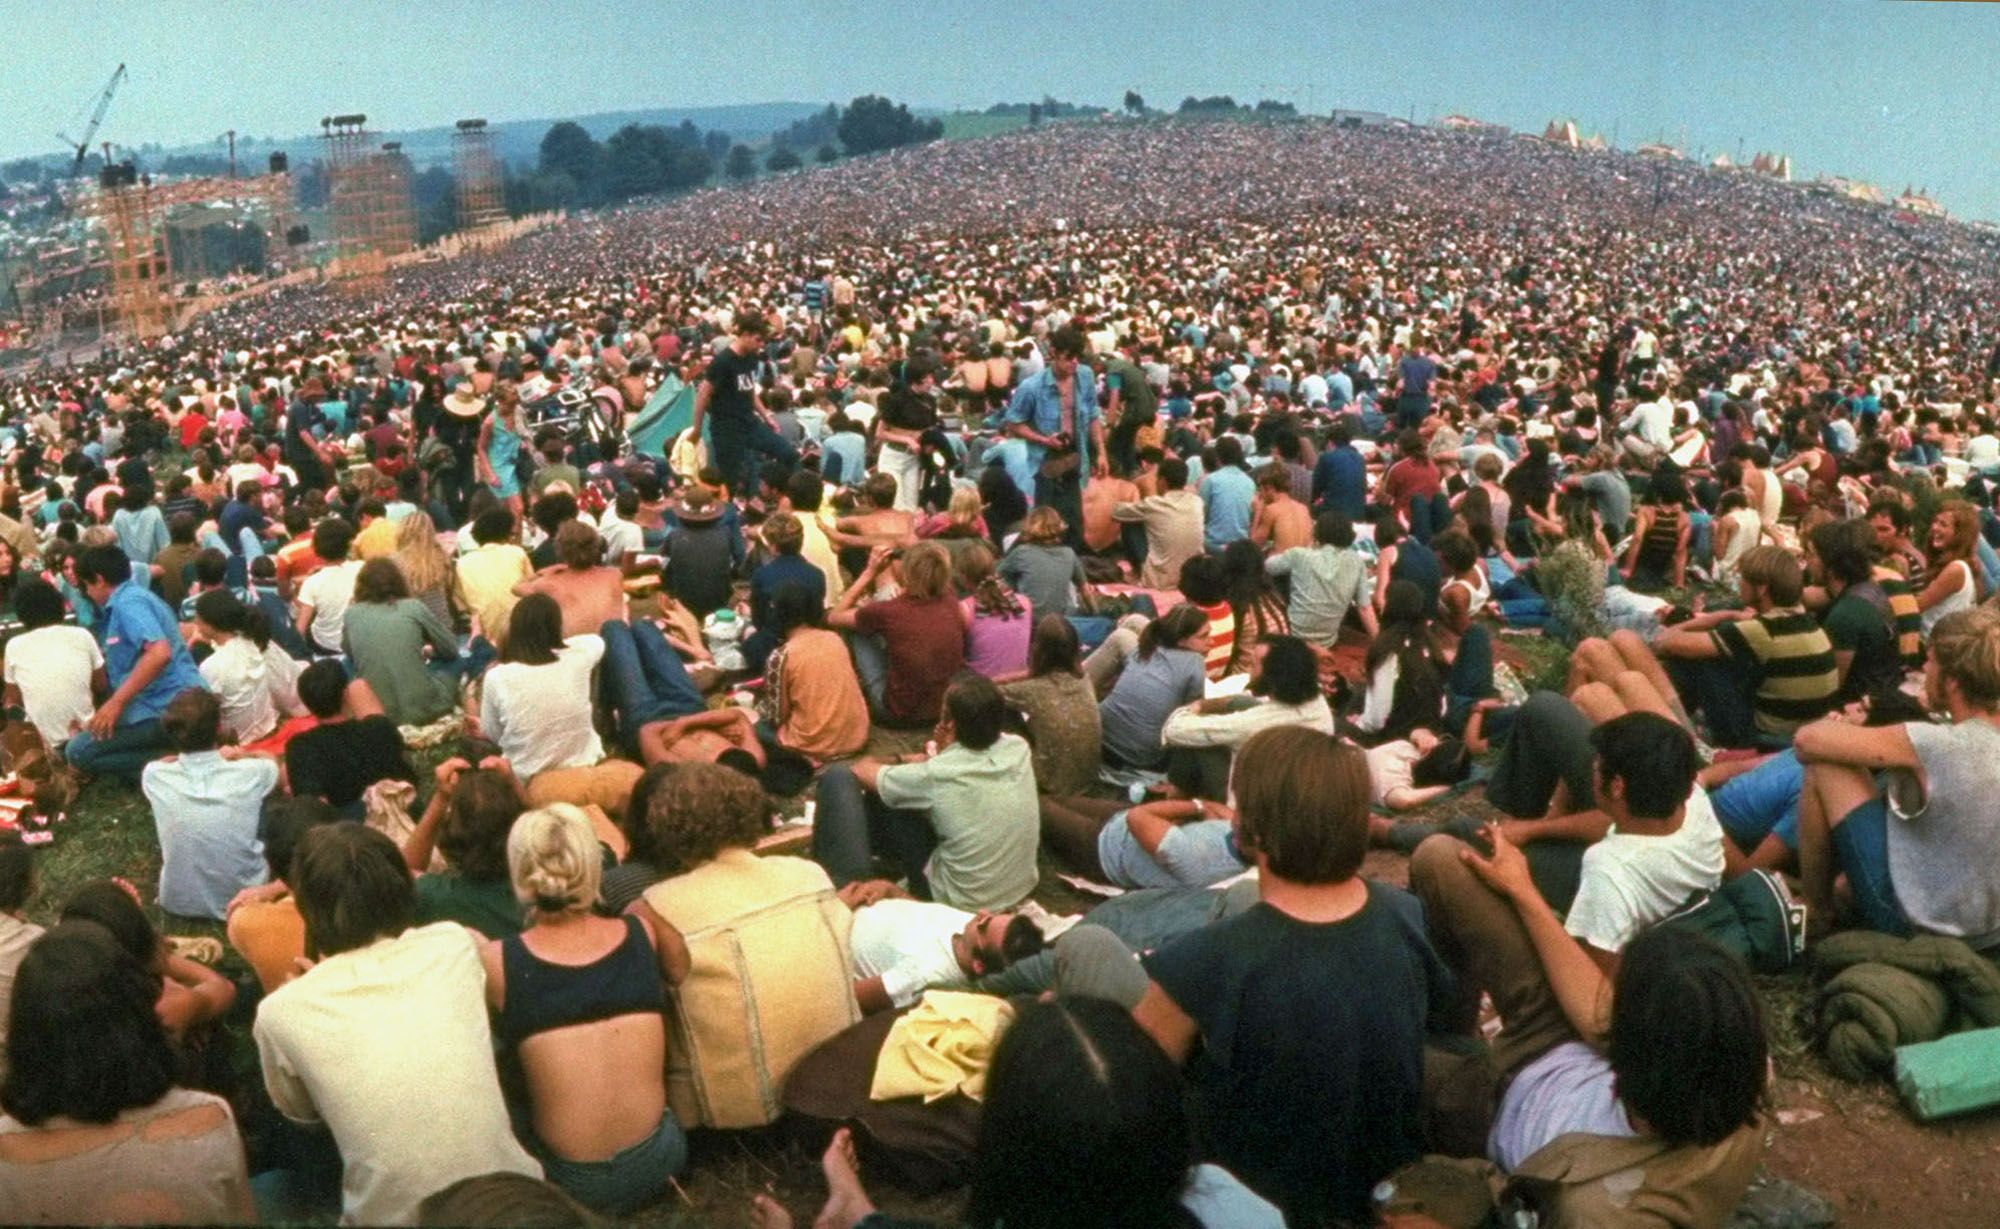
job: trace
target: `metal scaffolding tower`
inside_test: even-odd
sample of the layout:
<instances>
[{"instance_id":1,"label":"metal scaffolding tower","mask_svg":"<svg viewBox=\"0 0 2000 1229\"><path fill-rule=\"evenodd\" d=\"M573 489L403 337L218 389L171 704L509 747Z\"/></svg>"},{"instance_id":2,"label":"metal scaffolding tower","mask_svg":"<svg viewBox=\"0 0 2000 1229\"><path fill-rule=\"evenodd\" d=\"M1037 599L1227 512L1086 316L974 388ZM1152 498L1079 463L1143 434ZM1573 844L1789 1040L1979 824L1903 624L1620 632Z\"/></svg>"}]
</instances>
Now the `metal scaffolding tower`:
<instances>
[{"instance_id":1,"label":"metal scaffolding tower","mask_svg":"<svg viewBox=\"0 0 2000 1229\"><path fill-rule=\"evenodd\" d=\"M452 142L458 220L461 230L471 230L506 220L500 165L493 154L492 134L483 118L458 120Z\"/></svg>"},{"instance_id":2,"label":"metal scaffolding tower","mask_svg":"<svg viewBox=\"0 0 2000 1229\"><path fill-rule=\"evenodd\" d=\"M139 176L131 162L106 166L100 176L101 196L95 199L105 228L106 255L111 277L111 300L116 316L138 339L162 336L167 330L170 312L166 289L168 284L167 258L156 234L156 202L150 177Z\"/></svg>"},{"instance_id":3,"label":"metal scaffolding tower","mask_svg":"<svg viewBox=\"0 0 2000 1229\"><path fill-rule=\"evenodd\" d=\"M322 120L324 158L328 180L335 258L331 271L333 276L356 294L378 289L386 271L387 256L380 243L385 197L382 167L363 113L329 117Z\"/></svg>"},{"instance_id":4,"label":"metal scaffolding tower","mask_svg":"<svg viewBox=\"0 0 2000 1229\"><path fill-rule=\"evenodd\" d=\"M99 192L78 202L80 209L100 223L111 286L111 303L119 321L139 337L158 336L171 328L173 312L171 297L172 261L162 231L177 210L192 206L215 205L263 211L267 233L266 265L285 244L285 232L294 213L291 179L281 158L274 157L270 174L244 179L201 178L161 184L139 174L130 162L107 167L99 176Z\"/></svg>"}]
</instances>

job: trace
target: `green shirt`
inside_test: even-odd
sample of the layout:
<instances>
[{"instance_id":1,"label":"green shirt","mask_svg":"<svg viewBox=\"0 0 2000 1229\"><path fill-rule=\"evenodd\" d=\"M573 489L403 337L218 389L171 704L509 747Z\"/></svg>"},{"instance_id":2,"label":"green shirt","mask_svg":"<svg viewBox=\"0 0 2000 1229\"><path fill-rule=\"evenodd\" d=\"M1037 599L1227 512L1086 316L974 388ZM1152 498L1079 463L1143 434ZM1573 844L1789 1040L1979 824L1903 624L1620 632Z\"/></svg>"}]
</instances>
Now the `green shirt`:
<instances>
[{"instance_id":1,"label":"green shirt","mask_svg":"<svg viewBox=\"0 0 2000 1229\"><path fill-rule=\"evenodd\" d=\"M981 752L955 743L922 763L883 767L878 776L879 797L889 807L924 811L939 840L925 876L936 901L970 911L1008 908L1026 899L1038 883L1039 803L1029 748L1023 739L1009 733Z\"/></svg>"},{"instance_id":2,"label":"green shirt","mask_svg":"<svg viewBox=\"0 0 2000 1229\"><path fill-rule=\"evenodd\" d=\"M441 873L419 875L415 882L417 925L449 920L470 927L490 939L504 939L523 930L523 908L516 899L509 880L470 880L450 870Z\"/></svg>"},{"instance_id":3,"label":"green shirt","mask_svg":"<svg viewBox=\"0 0 2000 1229\"><path fill-rule=\"evenodd\" d=\"M1890 620L1888 599L1879 586L1871 583L1850 586L1831 604L1824 618L1824 628L1836 653L1845 652L1854 654L1838 695L1843 704L1900 683L1902 666Z\"/></svg>"}]
</instances>

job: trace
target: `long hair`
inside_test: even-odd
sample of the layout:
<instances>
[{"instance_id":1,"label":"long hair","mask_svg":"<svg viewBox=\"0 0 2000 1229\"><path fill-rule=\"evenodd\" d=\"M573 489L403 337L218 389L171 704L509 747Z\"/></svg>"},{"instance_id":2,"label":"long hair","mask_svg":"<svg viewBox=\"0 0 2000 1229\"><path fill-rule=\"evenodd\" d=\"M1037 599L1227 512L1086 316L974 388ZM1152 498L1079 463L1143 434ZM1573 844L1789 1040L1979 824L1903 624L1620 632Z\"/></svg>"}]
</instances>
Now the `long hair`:
<instances>
[{"instance_id":1,"label":"long hair","mask_svg":"<svg viewBox=\"0 0 2000 1229\"><path fill-rule=\"evenodd\" d=\"M161 982L99 925L89 920L66 920L45 934L28 951L16 977L7 1037L10 1068L0 1091L0 1108L31 1127L58 1116L90 1123L109 1123L122 1111L152 1104L172 1088L176 1059L154 1008Z\"/></svg>"},{"instance_id":2,"label":"long hair","mask_svg":"<svg viewBox=\"0 0 2000 1229\"><path fill-rule=\"evenodd\" d=\"M1086 1225L1116 1229L1154 1229L1198 1224L1180 1202L1192 1156L1190 1124L1179 1071L1122 1006L1100 998L1066 997L1032 1004L1021 1011L996 1048L987 1083L966 1223L976 1229L1057 1229Z\"/></svg>"},{"instance_id":3,"label":"long hair","mask_svg":"<svg viewBox=\"0 0 2000 1229\"><path fill-rule=\"evenodd\" d=\"M1010 619L1024 615L1027 610L1016 594L1004 584L995 570L995 560L992 550L982 542L973 542L960 550L956 562L959 583L973 599L977 615Z\"/></svg>"},{"instance_id":4,"label":"long hair","mask_svg":"<svg viewBox=\"0 0 2000 1229\"><path fill-rule=\"evenodd\" d=\"M1940 505L1933 521L1933 534L1938 524L1949 525L1950 537L1943 547L1934 546L1932 535L1926 534L1925 553L1932 575L1952 562L1965 562L1972 577L1976 593L1983 595L1982 573L1975 561L1975 553L1980 530L1978 512L1968 501L1952 500Z\"/></svg>"},{"instance_id":5,"label":"long hair","mask_svg":"<svg viewBox=\"0 0 2000 1229\"><path fill-rule=\"evenodd\" d=\"M1423 614L1423 593L1415 583L1407 580L1395 580L1390 584L1380 618L1378 632L1368 649L1365 660L1365 672L1371 676L1378 667L1393 657L1399 661L1404 679L1411 677L1414 668L1434 669L1437 649L1429 619Z\"/></svg>"},{"instance_id":6,"label":"long hair","mask_svg":"<svg viewBox=\"0 0 2000 1229\"><path fill-rule=\"evenodd\" d=\"M452 562L439 543L436 526L426 512L414 511L404 516L398 523L396 536L397 548L392 556L413 594L421 594L447 587Z\"/></svg>"},{"instance_id":7,"label":"long hair","mask_svg":"<svg viewBox=\"0 0 2000 1229\"><path fill-rule=\"evenodd\" d=\"M1184 603L1173 608L1147 625L1140 633L1137 649L1139 660L1149 661L1157 650L1182 648L1186 640L1206 629L1208 625L1208 618L1198 607Z\"/></svg>"}]
</instances>

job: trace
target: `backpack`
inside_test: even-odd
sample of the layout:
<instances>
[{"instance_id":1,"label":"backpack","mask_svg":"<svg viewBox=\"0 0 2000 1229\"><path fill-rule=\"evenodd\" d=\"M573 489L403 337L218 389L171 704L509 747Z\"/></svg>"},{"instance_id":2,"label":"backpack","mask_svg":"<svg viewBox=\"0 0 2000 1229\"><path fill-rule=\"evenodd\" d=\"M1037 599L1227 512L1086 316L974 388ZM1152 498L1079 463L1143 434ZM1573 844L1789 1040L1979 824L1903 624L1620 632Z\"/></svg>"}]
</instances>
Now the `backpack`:
<instances>
[{"instance_id":1,"label":"backpack","mask_svg":"<svg viewBox=\"0 0 2000 1229\"><path fill-rule=\"evenodd\" d=\"M1772 974L1785 972L1802 956L1805 945L1806 906L1793 900L1782 879L1766 870L1754 870L1694 899L1659 924L1681 927L1701 933L1744 960L1755 973Z\"/></svg>"}]
</instances>

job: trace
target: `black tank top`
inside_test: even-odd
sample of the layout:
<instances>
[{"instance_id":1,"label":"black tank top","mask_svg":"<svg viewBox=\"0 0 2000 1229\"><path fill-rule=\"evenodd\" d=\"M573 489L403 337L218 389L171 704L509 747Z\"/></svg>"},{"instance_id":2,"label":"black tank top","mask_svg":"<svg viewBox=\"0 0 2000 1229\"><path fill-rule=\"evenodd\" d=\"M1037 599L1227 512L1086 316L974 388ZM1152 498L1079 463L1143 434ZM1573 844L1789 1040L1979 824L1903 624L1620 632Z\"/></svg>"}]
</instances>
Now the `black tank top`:
<instances>
[{"instance_id":1,"label":"black tank top","mask_svg":"<svg viewBox=\"0 0 2000 1229\"><path fill-rule=\"evenodd\" d=\"M627 936L614 950L586 965L558 965L535 956L517 934L501 941L506 996L496 1024L496 1034L510 1047L540 1032L627 1015L664 1011L664 986L655 951L639 918L626 916Z\"/></svg>"}]
</instances>

